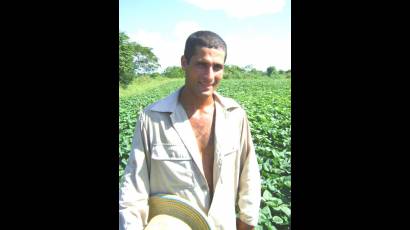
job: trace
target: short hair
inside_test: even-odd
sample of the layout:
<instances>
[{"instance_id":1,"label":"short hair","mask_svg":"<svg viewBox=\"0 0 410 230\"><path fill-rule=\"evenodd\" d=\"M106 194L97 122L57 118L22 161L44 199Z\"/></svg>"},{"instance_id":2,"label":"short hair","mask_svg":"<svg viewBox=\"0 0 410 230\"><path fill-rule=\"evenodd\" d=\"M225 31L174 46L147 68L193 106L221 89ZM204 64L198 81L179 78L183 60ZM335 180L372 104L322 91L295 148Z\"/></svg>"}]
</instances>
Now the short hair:
<instances>
[{"instance_id":1,"label":"short hair","mask_svg":"<svg viewBox=\"0 0 410 230\"><path fill-rule=\"evenodd\" d=\"M185 46L184 52L184 56L187 60L188 64L189 63L191 58L195 53L196 47L204 47L209 48L222 49L225 53L224 62L226 61L227 55L227 47L225 41L217 34L213 32L209 31L197 31L189 36L186 41Z\"/></svg>"}]
</instances>

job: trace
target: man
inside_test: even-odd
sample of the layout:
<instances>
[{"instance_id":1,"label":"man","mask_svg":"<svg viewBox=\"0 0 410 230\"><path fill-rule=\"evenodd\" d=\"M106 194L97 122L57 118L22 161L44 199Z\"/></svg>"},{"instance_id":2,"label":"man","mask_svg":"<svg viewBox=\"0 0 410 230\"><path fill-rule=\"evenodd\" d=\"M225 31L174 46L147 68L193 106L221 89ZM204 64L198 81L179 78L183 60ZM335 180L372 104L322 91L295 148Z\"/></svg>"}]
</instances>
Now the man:
<instances>
[{"instance_id":1,"label":"man","mask_svg":"<svg viewBox=\"0 0 410 230\"><path fill-rule=\"evenodd\" d=\"M253 229L258 221L261 194L260 175L249 126L245 111L232 99L223 97L215 91L222 80L227 51L226 44L220 36L210 31L199 31L190 35L186 41L184 54L181 58L181 65L185 73L185 85L169 96L147 107L141 114L137 122L128 164L125 170L124 181L120 189L120 229L142 229L147 223L149 209L148 200L151 195L161 193L173 194L192 202L206 214L216 228L222 230L238 229Z\"/></svg>"}]
</instances>

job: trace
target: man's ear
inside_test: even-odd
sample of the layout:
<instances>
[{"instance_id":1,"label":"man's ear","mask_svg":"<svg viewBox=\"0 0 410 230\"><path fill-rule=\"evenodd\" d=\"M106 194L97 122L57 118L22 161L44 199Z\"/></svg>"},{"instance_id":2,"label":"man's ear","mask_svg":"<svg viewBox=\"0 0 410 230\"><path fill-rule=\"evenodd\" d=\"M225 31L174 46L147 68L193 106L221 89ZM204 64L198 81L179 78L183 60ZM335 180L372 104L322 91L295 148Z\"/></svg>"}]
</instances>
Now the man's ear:
<instances>
[{"instance_id":1,"label":"man's ear","mask_svg":"<svg viewBox=\"0 0 410 230\"><path fill-rule=\"evenodd\" d=\"M184 55L182 56L181 57L181 65L182 69L184 69L185 71L185 69L188 65L187 59L186 59Z\"/></svg>"}]
</instances>

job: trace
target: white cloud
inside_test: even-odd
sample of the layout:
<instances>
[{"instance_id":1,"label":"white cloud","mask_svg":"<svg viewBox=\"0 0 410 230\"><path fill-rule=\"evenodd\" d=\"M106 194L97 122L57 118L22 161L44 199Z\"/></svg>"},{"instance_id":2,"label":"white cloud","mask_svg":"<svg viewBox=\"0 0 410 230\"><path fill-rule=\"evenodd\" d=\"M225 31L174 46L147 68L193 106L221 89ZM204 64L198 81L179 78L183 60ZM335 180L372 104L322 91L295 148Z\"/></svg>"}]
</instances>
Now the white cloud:
<instances>
[{"instance_id":1,"label":"white cloud","mask_svg":"<svg viewBox=\"0 0 410 230\"><path fill-rule=\"evenodd\" d=\"M210 0L206 1L202 0L185 0L186 2L194 5L204 10L222 10L229 16L235 18L243 18L257 16L267 14L272 14L280 12L284 8L286 0Z\"/></svg>"},{"instance_id":2,"label":"white cloud","mask_svg":"<svg viewBox=\"0 0 410 230\"><path fill-rule=\"evenodd\" d=\"M174 34L178 40L182 40L184 43L185 41L189 35L201 29L200 25L197 22L193 21L182 21L177 23L174 30Z\"/></svg>"},{"instance_id":3,"label":"white cloud","mask_svg":"<svg viewBox=\"0 0 410 230\"><path fill-rule=\"evenodd\" d=\"M167 66L180 66L180 59L183 54L186 39L192 33L201 29L201 27L198 22L192 21L181 21L176 24L172 36L167 36L162 34L158 32L152 32L143 30L139 30L136 32L127 33L129 36L131 41L134 41L141 45L152 48L153 53L157 56L159 60L159 64L161 65L160 71L164 70Z\"/></svg>"},{"instance_id":4,"label":"white cloud","mask_svg":"<svg viewBox=\"0 0 410 230\"><path fill-rule=\"evenodd\" d=\"M241 34L228 34L222 35L228 46L228 51L227 64L233 64L242 67L247 65L251 65L259 70L265 71L267 67L274 66L278 69L287 70L291 68L291 34L290 32L280 37L268 34L262 35L258 35L246 32ZM183 54L185 42L186 38L192 33L202 28L198 23L191 21L178 22L173 31L173 35L169 36L155 32L151 32L142 30L132 33L127 33L131 40L148 47L152 48L155 55L159 58L159 62L161 66L160 71L169 66L180 66L180 58Z\"/></svg>"},{"instance_id":5,"label":"white cloud","mask_svg":"<svg viewBox=\"0 0 410 230\"><path fill-rule=\"evenodd\" d=\"M291 43L290 32L287 37L277 38L268 35L260 36L248 36L244 37L235 35L226 36L225 40L228 46L228 51L227 64L234 64L243 67L247 65L251 65L256 69L264 71L270 66L274 66L278 69L287 70L291 68Z\"/></svg>"},{"instance_id":6,"label":"white cloud","mask_svg":"<svg viewBox=\"0 0 410 230\"><path fill-rule=\"evenodd\" d=\"M129 36L131 41L134 41L144 46L151 47L151 48L155 45L161 43L163 39L162 38L159 32L149 32L141 30L136 31L138 32L130 33Z\"/></svg>"},{"instance_id":7,"label":"white cloud","mask_svg":"<svg viewBox=\"0 0 410 230\"><path fill-rule=\"evenodd\" d=\"M184 0L188 3L195 5L200 8L206 10L217 10L224 9L227 5L228 2L232 2L229 0L209 0L205 1L201 0Z\"/></svg>"},{"instance_id":8,"label":"white cloud","mask_svg":"<svg viewBox=\"0 0 410 230\"><path fill-rule=\"evenodd\" d=\"M161 64L160 71L164 70L167 66L180 66L180 58L184 50L181 51L179 47L174 44L176 44L173 40L166 37L157 32L150 32L142 30L138 30L137 32L133 33L129 33L130 40L136 42L141 45L152 48L153 53L158 57L160 66Z\"/></svg>"}]
</instances>

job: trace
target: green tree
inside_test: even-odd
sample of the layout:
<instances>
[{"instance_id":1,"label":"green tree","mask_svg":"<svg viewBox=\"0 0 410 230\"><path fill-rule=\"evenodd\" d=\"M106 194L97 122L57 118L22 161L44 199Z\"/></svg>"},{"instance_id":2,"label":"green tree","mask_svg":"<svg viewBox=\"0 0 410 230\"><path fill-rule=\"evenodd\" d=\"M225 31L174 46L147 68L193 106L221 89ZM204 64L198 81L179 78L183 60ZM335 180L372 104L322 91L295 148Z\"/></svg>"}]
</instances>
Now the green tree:
<instances>
[{"instance_id":1,"label":"green tree","mask_svg":"<svg viewBox=\"0 0 410 230\"><path fill-rule=\"evenodd\" d=\"M276 75L277 73L277 71L275 67L273 66L269 66L271 67L268 67L266 72L268 76Z\"/></svg>"},{"instance_id":2,"label":"green tree","mask_svg":"<svg viewBox=\"0 0 410 230\"><path fill-rule=\"evenodd\" d=\"M249 77L253 77L256 78L254 77L264 76L265 74L264 72L256 69L257 68L251 67L253 68L248 71L247 72Z\"/></svg>"},{"instance_id":3,"label":"green tree","mask_svg":"<svg viewBox=\"0 0 410 230\"><path fill-rule=\"evenodd\" d=\"M135 43L134 64L134 66L136 73L141 74L153 73L159 66L158 59L152 51L152 48L146 47L140 45Z\"/></svg>"},{"instance_id":4,"label":"green tree","mask_svg":"<svg viewBox=\"0 0 410 230\"><path fill-rule=\"evenodd\" d=\"M238 66L234 65L225 65L224 70L224 75L223 75L225 79L234 78L240 78L244 76L244 74L245 70Z\"/></svg>"},{"instance_id":5,"label":"green tree","mask_svg":"<svg viewBox=\"0 0 410 230\"><path fill-rule=\"evenodd\" d=\"M133 77L134 73L134 68L133 59L134 49L133 45L129 42L129 38L125 33L121 32L119 34L119 80L121 84L128 85L131 81Z\"/></svg>"},{"instance_id":6,"label":"green tree","mask_svg":"<svg viewBox=\"0 0 410 230\"><path fill-rule=\"evenodd\" d=\"M291 78L291 69L290 69L285 72L286 76L286 77Z\"/></svg>"},{"instance_id":7,"label":"green tree","mask_svg":"<svg viewBox=\"0 0 410 230\"><path fill-rule=\"evenodd\" d=\"M177 66L170 66L165 69L163 73L163 76L170 78L182 78L186 75L185 74L181 67Z\"/></svg>"},{"instance_id":8,"label":"green tree","mask_svg":"<svg viewBox=\"0 0 410 230\"><path fill-rule=\"evenodd\" d=\"M247 65L244 67L244 71L249 72L250 72L255 69L253 66L254 65Z\"/></svg>"},{"instance_id":9,"label":"green tree","mask_svg":"<svg viewBox=\"0 0 410 230\"><path fill-rule=\"evenodd\" d=\"M146 47L140 45L135 42L131 42L128 37L124 32L120 32L119 35L119 79L120 83L124 85L128 85L137 74L148 74L154 72L159 66L157 58L152 51L152 48Z\"/></svg>"}]
</instances>

